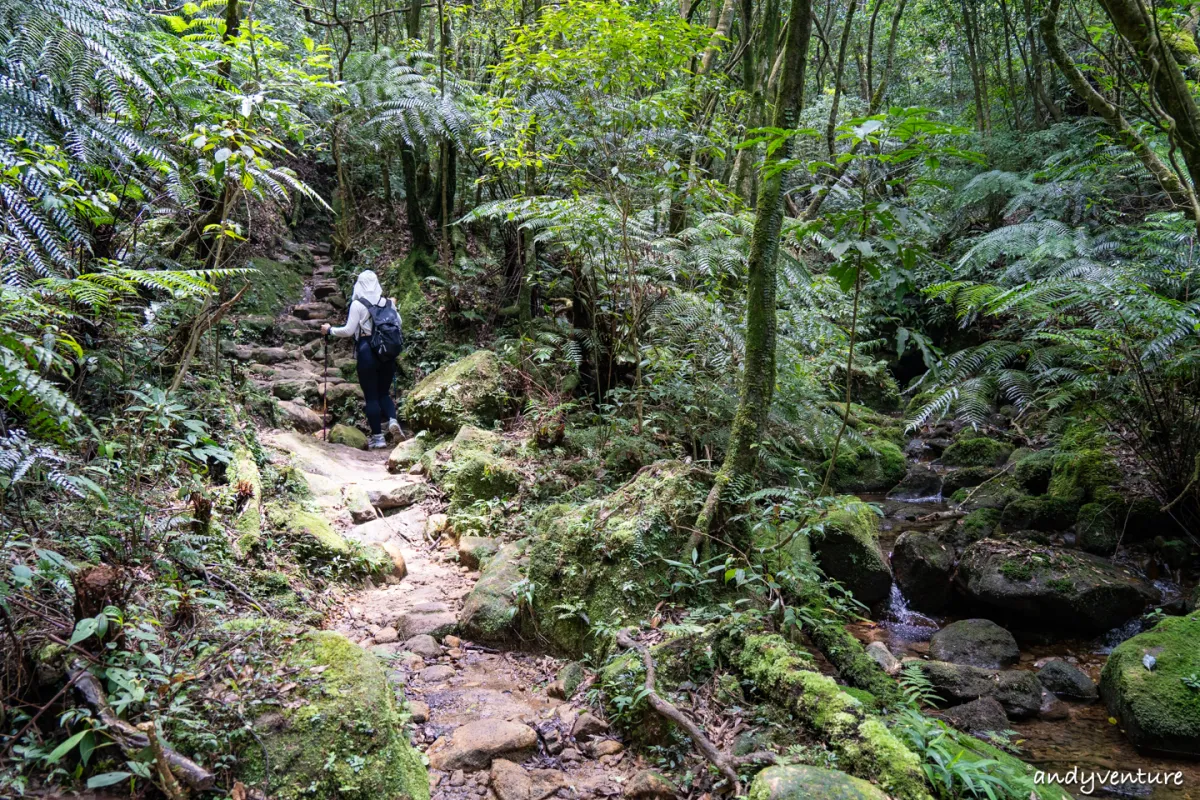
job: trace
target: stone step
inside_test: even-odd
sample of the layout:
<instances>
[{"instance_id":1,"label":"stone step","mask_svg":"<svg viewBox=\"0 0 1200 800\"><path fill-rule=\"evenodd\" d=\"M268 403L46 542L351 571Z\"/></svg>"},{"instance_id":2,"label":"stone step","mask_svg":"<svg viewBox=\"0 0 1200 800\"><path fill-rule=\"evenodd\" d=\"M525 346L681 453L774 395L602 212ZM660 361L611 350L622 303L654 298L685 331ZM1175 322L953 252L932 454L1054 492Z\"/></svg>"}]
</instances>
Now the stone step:
<instances>
[{"instance_id":1,"label":"stone step","mask_svg":"<svg viewBox=\"0 0 1200 800\"><path fill-rule=\"evenodd\" d=\"M297 318L303 320L329 321L336 313L334 308L329 303L321 302L315 302L311 303L304 303L296 305L292 311L292 315Z\"/></svg>"}]
</instances>

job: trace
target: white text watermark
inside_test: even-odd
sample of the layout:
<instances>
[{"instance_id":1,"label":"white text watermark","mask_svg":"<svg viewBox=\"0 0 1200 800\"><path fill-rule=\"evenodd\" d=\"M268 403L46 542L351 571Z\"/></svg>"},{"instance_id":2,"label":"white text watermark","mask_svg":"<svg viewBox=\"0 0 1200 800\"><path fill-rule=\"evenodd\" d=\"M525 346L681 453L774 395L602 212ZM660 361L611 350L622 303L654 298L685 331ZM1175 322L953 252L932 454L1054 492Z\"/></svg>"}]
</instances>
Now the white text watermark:
<instances>
[{"instance_id":1,"label":"white text watermark","mask_svg":"<svg viewBox=\"0 0 1200 800\"><path fill-rule=\"evenodd\" d=\"M1149 786L1183 786L1183 771L1163 772L1153 772L1140 769L1135 772L1115 770L1105 771L1088 771L1074 767L1064 772L1048 772L1040 770L1036 771L1034 777L1034 785L1066 785L1075 786L1082 795L1092 795L1099 787L1134 784Z\"/></svg>"}]
</instances>

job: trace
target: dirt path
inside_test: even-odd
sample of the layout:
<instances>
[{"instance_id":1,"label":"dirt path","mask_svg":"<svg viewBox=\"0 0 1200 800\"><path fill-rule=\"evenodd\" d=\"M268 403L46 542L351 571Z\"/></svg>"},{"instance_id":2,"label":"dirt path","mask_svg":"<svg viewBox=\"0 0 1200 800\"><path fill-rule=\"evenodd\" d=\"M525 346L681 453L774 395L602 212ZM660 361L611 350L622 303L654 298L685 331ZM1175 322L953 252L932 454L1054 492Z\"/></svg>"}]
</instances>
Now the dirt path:
<instances>
[{"instance_id":1,"label":"dirt path","mask_svg":"<svg viewBox=\"0 0 1200 800\"><path fill-rule=\"evenodd\" d=\"M266 356L253 347L234 354L260 367L254 377L282 399L296 387L280 381L300 383L300 390L280 404L286 421L298 430L263 431L261 439L279 459L300 469L324 515L350 540L381 543L403 555L408 575L353 592L326 624L381 656L399 695L407 701L413 719L413 743L429 756L433 798L451 800L488 797L503 800L644 796L637 788L646 781L633 779L645 765L637 763L584 702L582 688L571 701L546 693L566 663L544 655L496 651L453 636L457 617L479 574L459 564L454 541L442 533L441 500L422 476L388 472L388 450L370 452L321 440L319 415L308 406L321 371L318 327L322 319L335 318L345 306L331 278L327 259L317 253L313 278L306 283L305 299L278 328L285 331L285 346ZM340 380L328 390L343 397L356 387ZM308 339L303 348L286 344Z\"/></svg>"}]
</instances>

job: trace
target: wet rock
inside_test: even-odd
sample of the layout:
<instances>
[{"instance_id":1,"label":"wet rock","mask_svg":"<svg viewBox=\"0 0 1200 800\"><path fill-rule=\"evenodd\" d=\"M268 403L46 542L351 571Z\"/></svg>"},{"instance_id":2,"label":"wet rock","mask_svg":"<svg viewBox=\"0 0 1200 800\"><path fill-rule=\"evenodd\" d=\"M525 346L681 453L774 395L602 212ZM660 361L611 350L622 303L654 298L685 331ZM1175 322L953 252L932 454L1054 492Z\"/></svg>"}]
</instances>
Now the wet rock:
<instances>
[{"instance_id":1,"label":"wet rock","mask_svg":"<svg viewBox=\"0 0 1200 800\"><path fill-rule=\"evenodd\" d=\"M1074 526L1077 546L1084 551L1098 555L1111 556L1116 550L1121 539L1122 531L1121 525L1107 504L1097 503L1087 503L1080 508Z\"/></svg>"},{"instance_id":2,"label":"wet rock","mask_svg":"<svg viewBox=\"0 0 1200 800\"><path fill-rule=\"evenodd\" d=\"M876 641L866 647L866 652L888 675L895 675L900 671L902 664L890 651L884 643Z\"/></svg>"},{"instance_id":3,"label":"wet rock","mask_svg":"<svg viewBox=\"0 0 1200 800\"><path fill-rule=\"evenodd\" d=\"M409 714L412 722L416 724L423 724L429 720L431 711L428 705L421 701L412 700L407 703Z\"/></svg>"},{"instance_id":4,"label":"wet rock","mask_svg":"<svg viewBox=\"0 0 1200 800\"><path fill-rule=\"evenodd\" d=\"M427 634L423 634L409 638L404 642L403 649L407 651L418 655L426 659L433 659L442 655L442 648L432 636Z\"/></svg>"},{"instance_id":5,"label":"wet rock","mask_svg":"<svg viewBox=\"0 0 1200 800\"><path fill-rule=\"evenodd\" d=\"M938 661L920 662L920 667L930 682L936 694L949 706L964 703L984 697L990 697L995 693L998 683L995 671Z\"/></svg>"},{"instance_id":6,"label":"wet rock","mask_svg":"<svg viewBox=\"0 0 1200 800\"><path fill-rule=\"evenodd\" d=\"M887 795L871 783L839 771L804 765L770 766L757 774L749 790L749 796L757 800L886 800Z\"/></svg>"},{"instance_id":7,"label":"wet rock","mask_svg":"<svg viewBox=\"0 0 1200 800\"><path fill-rule=\"evenodd\" d=\"M1062 630L1078 635L1097 634L1118 626L1141 612L1156 595L1152 587L1131 571L1095 556L1053 547L1043 547L985 539L967 547L958 566L955 580L969 601L1003 615L1013 617L1032 627Z\"/></svg>"},{"instance_id":8,"label":"wet rock","mask_svg":"<svg viewBox=\"0 0 1200 800\"><path fill-rule=\"evenodd\" d=\"M436 741L427 753L431 767L444 771L460 769L472 771L489 767L497 757L520 762L536 748L538 740L536 732L527 725L498 719L481 719L466 724L458 728L451 734Z\"/></svg>"},{"instance_id":9,"label":"wet rock","mask_svg":"<svg viewBox=\"0 0 1200 800\"><path fill-rule=\"evenodd\" d=\"M1009 729L1008 719L1002 704L993 697L982 697L973 701L948 708L941 717L954 728L973 734L1002 731Z\"/></svg>"},{"instance_id":10,"label":"wet rock","mask_svg":"<svg viewBox=\"0 0 1200 800\"><path fill-rule=\"evenodd\" d=\"M313 433L322 430L322 423L320 414L299 403L291 401L280 401L275 404L278 411L281 425L305 433Z\"/></svg>"},{"instance_id":11,"label":"wet rock","mask_svg":"<svg viewBox=\"0 0 1200 800\"><path fill-rule=\"evenodd\" d=\"M990 467L964 467L952 470L944 476L942 492L947 496L952 495L962 489L970 489L981 485L998 474L1001 470Z\"/></svg>"},{"instance_id":12,"label":"wet rock","mask_svg":"<svg viewBox=\"0 0 1200 800\"><path fill-rule=\"evenodd\" d=\"M418 605L398 617L394 624L401 637L406 640L421 634L439 635L452 631L457 623L456 617L444 603L431 602Z\"/></svg>"},{"instance_id":13,"label":"wet rock","mask_svg":"<svg viewBox=\"0 0 1200 800\"><path fill-rule=\"evenodd\" d=\"M499 539L487 537L465 536L459 538L458 550L459 563L473 570L478 569L490 558L498 552L502 543Z\"/></svg>"},{"instance_id":14,"label":"wet rock","mask_svg":"<svg viewBox=\"0 0 1200 800\"><path fill-rule=\"evenodd\" d=\"M1045 494L1048 490L1052 473L1054 457L1052 452L1047 450L1028 453L1017 459L1014 453L1016 460L1013 469L1014 477L1023 488L1032 495L1038 495Z\"/></svg>"},{"instance_id":15,"label":"wet rock","mask_svg":"<svg viewBox=\"0 0 1200 800\"><path fill-rule=\"evenodd\" d=\"M363 523L376 518L378 515L375 508L372 504L365 489L357 484L351 484L343 488L343 498L347 509L355 523Z\"/></svg>"},{"instance_id":16,"label":"wet rock","mask_svg":"<svg viewBox=\"0 0 1200 800\"><path fill-rule=\"evenodd\" d=\"M886 494L888 499L914 502L941 497L943 480L939 474L927 465L916 463L910 465L904 478Z\"/></svg>"},{"instance_id":17,"label":"wet rock","mask_svg":"<svg viewBox=\"0 0 1200 800\"><path fill-rule=\"evenodd\" d=\"M885 599L890 592L892 581L891 569L879 546L878 537L879 518L872 507L855 499L847 503L844 508L831 512L827 517L821 530L813 533L811 537L812 550L825 574L841 583L862 603L871 605Z\"/></svg>"},{"instance_id":18,"label":"wet rock","mask_svg":"<svg viewBox=\"0 0 1200 800\"><path fill-rule=\"evenodd\" d=\"M1200 673L1200 611L1184 617L1166 618L1151 630L1133 637L1114 649L1101 674L1100 691L1111 714L1119 720L1130 740L1141 751L1177 757L1200 758L1200 688L1196 687ZM1153 669L1147 669L1146 663L1153 663Z\"/></svg>"},{"instance_id":19,"label":"wet rock","mask_svg":"<svg viewBox=\"0 0 1200 800\"><path fill-rule=\"evenodd\" d=\"M1018 662L1020 655L1015 639L1010 632L987 619L968 619L954 622L935 633L930 641L929 652L933 658L954 663L994 669L1013 665Z\"/></svg>"},{"instance_id":20,"label":"wet rock","mask_svg":"<svg viewBox=\"0 0 1200 800\"><path fill-rule=\"evenodd\" d=\"M448 434L456 432L463 424L488 425L500 418L510 401L504 388L499 359L490 351L480 350L465 358L436 370L419 383L409 392L404 405L404 415L417 429L430 429Z\"/></svg>"},{"instance_id":21,"label":"wet rock","mask_svg":"<svg viewBox=\"0 0 1200 800\"><path fill-rule=\"evenodd\" d=\"M1046 532L1064 531L1072 527L1080 508L1076 502L1053 496L1046 495L1038 497L1024 497L1015 499L1004 508L1000 521L1005 529L1011 532L1027 530Z\"/></svg>"},{"instance_id":22,"label":"wet rock","mask_svg":"<svg viewBox=\"0 0 1200 800\"><path fill-rule=\"evenodd\" d=\"M584 712L577 717L574 724L571 729L571 733L578 741L584 741L603 734L609 729L608 724L589 712Z\"/></svg>"},{"instance_id":23,"label":"wet rock","mask_svg":"<svg viewBox=\"0 0 1200 800\"><path fill-rule=\"evenodd\" d=\"M417 463L424 452L425 447L423 437L412 437L398 444L390 453L387 463L387 468L390 473L402 473L415 463Z\"/></svg>"},{"instance_id":24,"label":"wet rock","mask_svg":"<svg viewBox=\"0 0 1200 800\"><path fill-rule=\"evenodd\" d=\"M340 444L357 449L365 449L367 442L367 436L357 429L344 424L338 424L333 426L329 433L329 442L336 444Z\"/></svg>"},{"instance_id":25,"label":"wet rock","mask_svg":"<svg viewBox=\"0 0 1200 800\"><path fill-rule=\"evenodd\" d=\"M899 447L892 442L884 440L874 440L870 446L864 446L841 452L831 478L832 484L837 491L848 493L886 491L901 481L908 470L908 463ZM827 460L818 468L823 472L830 466Z\"/></svg>"},{"instance_id":26,"label":"wet rock","mask_svg":"<svg viewBox=\"0 0 1200 800\"><path fill-rule=\"evenodd\" d=\"M1052 660L1045 664L1037 674L1040 682L1046 689L1062 699L1084 701L1091 701L1097 699L1098 691L1096 684L1083 670L1062 660Z\"/></svg>"},{"instance_id":27,"label":"wet rock","mask_svg":"<svg viewBox=\"0 0 1200 800\"><path fill-rule=\"evenodd\" d=\"M897 584L912 608L927 613L938 613L945 609L950 600L952 588L951 579L954 568L954 552L934 534L920 531L905 531L894 544L891 562Z\"/></svg>"},{"instance_id":28,"label":"wet rock","mask_svg":"<svg viewBox=\"0 0 1200 800\"><path fill-rule=\"evenodd\" d=\"M1039 718L1050 721L1058 721L1065 720L1070 718L1070 712L1067 704L1050 692L1044 691L1043 693L1042 704L1038 714Z\"/></svg>"},{"instance_id":29,"label":"wet rock","mask_svg":"<svg viewBox=\"0 0 1200 800\"><path fill-rule=\"evenodd\" d=\"M1021 670L1007 670L999 673L995 696L1011 718L1026 718L1038 714L1042 707L1043 697L1043 689L1034 673Z\"/></svg>"}]
</instances>

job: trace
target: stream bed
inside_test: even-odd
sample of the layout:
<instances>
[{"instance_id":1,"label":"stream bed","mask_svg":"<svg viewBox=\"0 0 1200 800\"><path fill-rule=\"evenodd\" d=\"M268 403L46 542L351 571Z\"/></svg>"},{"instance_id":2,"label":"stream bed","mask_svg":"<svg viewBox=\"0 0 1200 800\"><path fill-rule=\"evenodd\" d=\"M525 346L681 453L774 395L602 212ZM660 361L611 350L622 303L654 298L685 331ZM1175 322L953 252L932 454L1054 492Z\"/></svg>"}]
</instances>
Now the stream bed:
<instances>
[{"instance_id":1,"label":"stream bed","mask_svg":"<svg viewBox=\"0 0 1200 800\"><path fill-rule=\"evenodd\" d=\"M1114 770L1160 774L1182 772L1181 785L1160 785L1103 782L1099 777L1088 783L1065 784L1075 796L1146 798L1150 800L1200 800L1200 762L1143 755L1127 739L1100 699L1092 702L1065 702L1066 718L1053 720L1040 717L1010 722L1018 755L1039 770L1067 776L1074 767L1082 777ZM893 584L890 598L873 612L874 619L849 625L851 632L865 644L882 641L897 658L928 659L929 639L940 628L970 614L954 614L956 602L947 616L929 616L910 609L898 585ZM1140 618L1091 640L1031 638L1013 630L1022 651L1016 669L1036 671L1048 660L1060 659L1079 667L1097 682L1111 648L1142 630ZM915 502L889 500L880 495L863 495L861 499L878 505L882 510L880 545L890 561L894 541L907 530L928 530L940 523L921 518L949 508L937 498ZM1159 589L1178 590L1177 586L1155 581Z\"/></svg>"}]
</instances>

